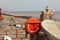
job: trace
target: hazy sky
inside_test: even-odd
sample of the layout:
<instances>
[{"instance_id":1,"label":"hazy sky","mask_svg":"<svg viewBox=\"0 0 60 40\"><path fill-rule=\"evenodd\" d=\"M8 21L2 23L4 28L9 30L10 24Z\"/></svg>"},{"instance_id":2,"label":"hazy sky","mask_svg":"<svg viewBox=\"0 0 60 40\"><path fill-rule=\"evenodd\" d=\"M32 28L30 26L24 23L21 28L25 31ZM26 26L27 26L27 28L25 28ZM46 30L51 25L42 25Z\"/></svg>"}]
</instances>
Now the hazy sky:
<instances>
[{"instance_id":1,"label":"hazy sky","mask_svg":"<svg viewBox=\"0 0 60 40\"><path fill-rule=\"evenodd\" d=\"M50 8L55 11L60 11L60 0L0 0L0 7L5 11L40 11L44 10L45 6L49 5Z\"/></svg>"}]
</instances>

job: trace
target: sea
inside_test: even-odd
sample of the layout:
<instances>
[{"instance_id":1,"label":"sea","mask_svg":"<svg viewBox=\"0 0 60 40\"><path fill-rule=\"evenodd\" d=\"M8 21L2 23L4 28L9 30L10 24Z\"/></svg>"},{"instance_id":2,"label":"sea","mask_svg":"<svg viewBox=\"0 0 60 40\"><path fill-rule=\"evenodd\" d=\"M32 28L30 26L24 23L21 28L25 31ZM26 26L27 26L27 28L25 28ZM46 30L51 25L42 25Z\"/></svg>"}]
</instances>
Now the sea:
<instances>
[{"instance_id":1,"label":"sea","mask_svg":"<svg viewBox=\"0 0 60 40\"><path fill-rule=\"evenodd\" d=\"M36 18L40 18L41 12L3 12L4 14L8 14L18 16L31 16ZM60 20L60 12L54 12L55 18L55 19Z\"/></svg>"}]
</instances>

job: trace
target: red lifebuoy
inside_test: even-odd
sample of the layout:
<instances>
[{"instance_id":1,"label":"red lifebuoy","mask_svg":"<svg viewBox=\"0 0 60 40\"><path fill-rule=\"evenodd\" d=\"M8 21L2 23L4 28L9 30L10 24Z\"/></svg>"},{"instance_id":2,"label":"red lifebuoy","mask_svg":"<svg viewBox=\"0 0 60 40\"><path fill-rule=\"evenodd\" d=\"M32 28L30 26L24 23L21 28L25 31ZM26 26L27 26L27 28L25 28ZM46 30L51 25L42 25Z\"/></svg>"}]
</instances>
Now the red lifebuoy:
<instances>
[{"instance_id":1,"label":"red lifebuoy","mask_svg":"<svg viewBox=\"0 0 60 40\"><path fill-rule=\"evenodd\" d=\"M25 28L27 34L30 33L28 34L33 34L38 32L41 28L40 24L41 22L36 18L31 18L27 20L25 24L25 26L26 30Z\"/></svg>"}]
</instances>

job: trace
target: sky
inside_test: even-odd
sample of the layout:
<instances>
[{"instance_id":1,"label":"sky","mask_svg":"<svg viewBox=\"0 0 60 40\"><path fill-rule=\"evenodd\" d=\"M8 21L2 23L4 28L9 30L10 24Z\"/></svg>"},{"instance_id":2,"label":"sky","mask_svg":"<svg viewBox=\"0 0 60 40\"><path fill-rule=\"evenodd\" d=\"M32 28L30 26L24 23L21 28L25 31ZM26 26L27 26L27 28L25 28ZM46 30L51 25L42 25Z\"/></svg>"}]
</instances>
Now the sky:
<instances>
[{"instance_id":1,"label":"sky","mask_svg":"<svg viewBox=\"0 0 60 40\"><path fill-rule=\"evenodd\" d=\"M47 5L52 9L50 10L56 11L60 11L60 0L0 0L0 9L1 7L3 11L41 11L45 9Z\"/></svg>"}]
</instances>

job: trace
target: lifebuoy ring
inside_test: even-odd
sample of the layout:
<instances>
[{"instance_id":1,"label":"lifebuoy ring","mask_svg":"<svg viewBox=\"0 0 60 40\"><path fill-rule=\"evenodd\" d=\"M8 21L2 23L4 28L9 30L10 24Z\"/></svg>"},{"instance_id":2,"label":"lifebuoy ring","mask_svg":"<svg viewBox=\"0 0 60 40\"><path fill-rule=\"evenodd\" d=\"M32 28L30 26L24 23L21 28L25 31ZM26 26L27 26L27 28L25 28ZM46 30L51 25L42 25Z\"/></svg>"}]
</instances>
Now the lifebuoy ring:
<instances>
[{"instance_id":1,"label":"lifebuoy ring","mask_svg":"<svg viewBox=\"0 0 60 40\"><path fill-rule=\"evenodd\" d=\"M36 24L32 25L28 24L27 27L27 29L28 33L32 34L37 32L39 29L39 24Z\"/></svg>"}]
</instances>

